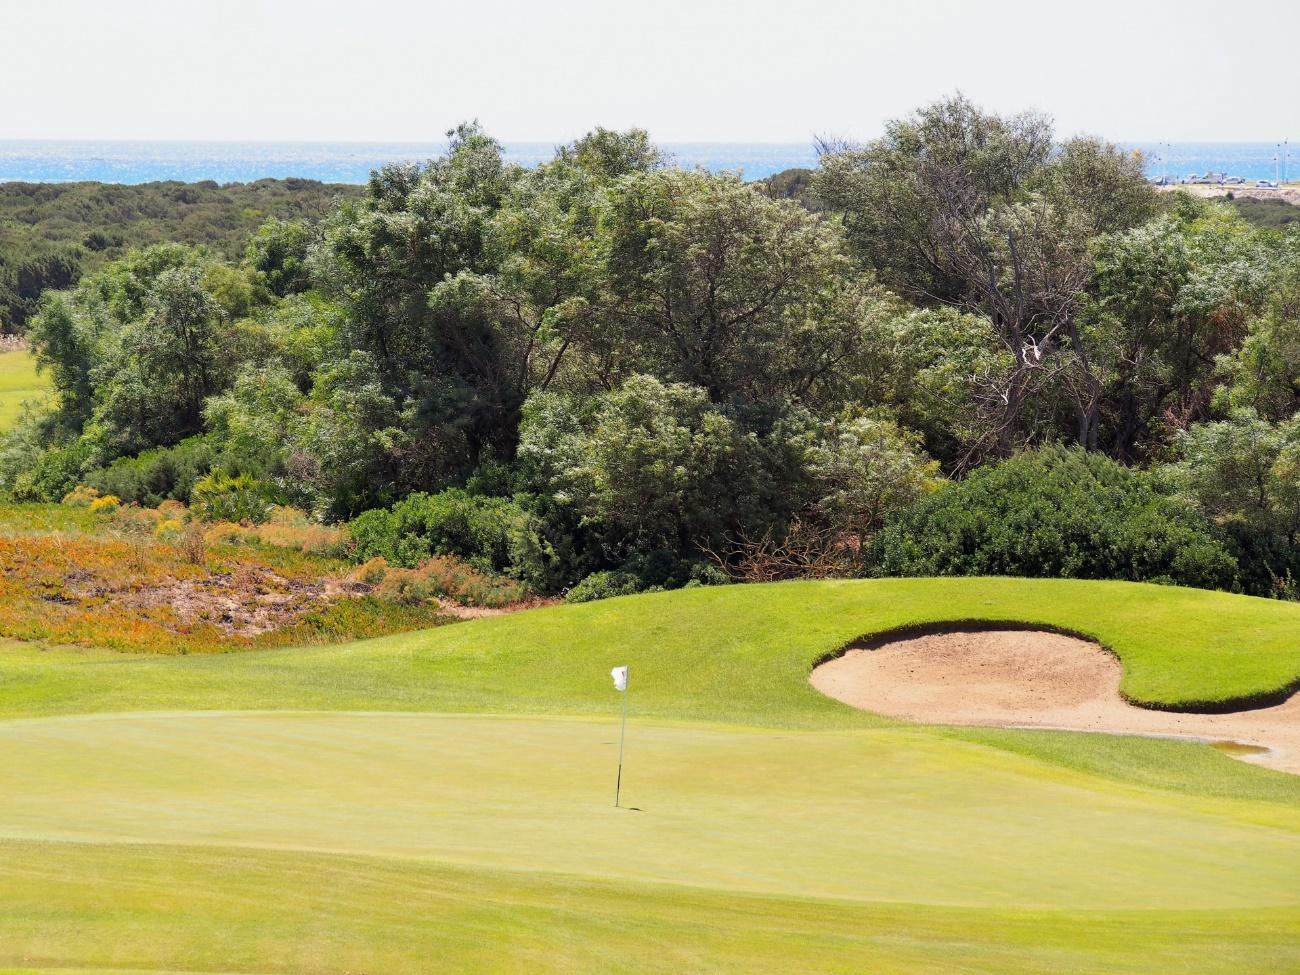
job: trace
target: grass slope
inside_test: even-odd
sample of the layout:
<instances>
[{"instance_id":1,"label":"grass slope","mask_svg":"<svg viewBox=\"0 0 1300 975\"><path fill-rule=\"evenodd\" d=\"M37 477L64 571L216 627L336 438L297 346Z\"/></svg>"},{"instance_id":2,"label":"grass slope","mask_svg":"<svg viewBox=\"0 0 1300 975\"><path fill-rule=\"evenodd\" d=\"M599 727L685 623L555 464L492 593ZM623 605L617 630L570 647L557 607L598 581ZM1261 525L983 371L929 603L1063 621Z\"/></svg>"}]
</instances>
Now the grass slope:
<instances>
[{"instance_id":1,"label":"grass slope","mask_svg":"<svg viewBox=\"0 0 1300 975\"><path fill-rule=\"evenodd\" d=\"M0 352L0 432L9 429L21 413L24 401L37 401L48 395L50 386L47 378L38 374L34 358L26 351Z\"/></svg>"},{"instance_id":2,"label":"grass slope","mask_svg":"<svg viewBox=\"0 0 1300 975\"><path fill-rule=\"evenodd\" d=\"M943 619L1018 619L1088 632L1117 649L1140 686L1195 700L1264 694L1295 680L1299 607L1217 594L1127 584L1009 580L893 580L699 590L548 609L341 646L166 658L13 644L0 651L0 972L358 971L1027 973L1032 972L1300 972L1300 778L1253 768L1195 744L1091 735L906 726L857 712L815 694L805 680L815 659L869 632ZM633 664L625 800L638 811L611 809L617 703L607 668Z\"/></svg>"},{"instance_id":3,"label":"grass slope","mask_svg":"<svg viewBox=\"0 0 1300 975\"><path fill-rule=\"evenodd\" d=\"M1124 691L1136 701L1171 708L1275 697L1300 679L1300 605L1205 591L1116 582L1003 579L896 579L865 582L819 582L695 589L544 609L341 646L177 659L66 650L14 649L0 656L0 715L153 709L283 708L573 714L608 713L618 704L608 693L608 667L632 664L636 707L642 716L780 726L859 727L880 721L826 699L808 686L807 677L816 660L868 634L927 623L957 620L1009 620L1064 628L1088 635L1116 651L1125 664Z\"/></svg>"}]
</instances>

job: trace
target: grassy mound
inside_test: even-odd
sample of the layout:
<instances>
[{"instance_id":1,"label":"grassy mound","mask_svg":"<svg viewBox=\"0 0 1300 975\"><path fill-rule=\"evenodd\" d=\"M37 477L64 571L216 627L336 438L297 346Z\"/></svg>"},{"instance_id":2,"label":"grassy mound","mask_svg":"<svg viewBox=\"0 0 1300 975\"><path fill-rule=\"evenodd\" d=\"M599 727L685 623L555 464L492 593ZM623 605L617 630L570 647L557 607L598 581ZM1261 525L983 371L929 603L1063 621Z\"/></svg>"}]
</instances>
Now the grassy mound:
<instances>
[{"instance_id":1,"label":"grassy mound","mask_svg":"<svg viewBox=\"0 0 1300 975\"><path fill-rule=\"evenodd\" d=\"M815 693L806 680L815 662L865 635L948 621L1009 621L1077 632L1115 650L1125 665L1123 690L1134 702L1173 709L1222 706L1276 698L1300 679L1300 605L1191 589L1114 582L963 578L792 583L695 589L549 608L332 648L293 649L213 661L164 662L141 657L111 668L93 665L97 655L72 653L14 654L0 660L0 715L34 706L42 712L158 708L300 708L414 710L503 713L608 713L616 704L606 691L608 667L627 662L634 667L638 711L644 716L781 726L856 727L876 721ZM55 680L65 693L14 701L15 682L3 679L16 668L25 676L19 685Z\"/></svg>"}]
</instances>

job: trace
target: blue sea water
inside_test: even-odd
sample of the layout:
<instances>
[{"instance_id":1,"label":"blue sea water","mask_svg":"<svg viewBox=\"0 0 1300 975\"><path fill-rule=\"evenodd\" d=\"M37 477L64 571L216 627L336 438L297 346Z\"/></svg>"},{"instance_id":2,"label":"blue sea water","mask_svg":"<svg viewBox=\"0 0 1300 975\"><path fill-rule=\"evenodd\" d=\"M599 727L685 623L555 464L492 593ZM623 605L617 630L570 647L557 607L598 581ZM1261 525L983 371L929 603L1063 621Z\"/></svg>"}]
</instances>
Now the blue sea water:
<instances>
[{"instance_id":1,"label":"blue sea water","mask_svg":"<svg viewBox=\"0 0 1300 975\"><path fill-rule=\"evenodd\" d=\"M446 143L343 143L55 141L0 140L0 181L58 182L89 181L135 184L160 180L246 182L264 178L301 177L336 183L365 183L371 171L392 161L425 161L445 153ZM811 143L667 143L660 146L681 167L741 171L746 179L758 179L795 166L816 166L816 154ZM554 143L505 143L506 157L528 167L553 157Z\"/></svg>"},{"instance_id":2,"label":"blue sea water","mask_svg":"<svg viewBox=\"0 0 1300 975\"><path fill-rule=\"evenodd\" d=\"M243 182L270 177L300 177L340 183L364 183L372 170L390 161L423 161L444 153L445 143L371 143L169 142L0 140L0 181L65 182L86 180L130 184L161 180ZM1145 151L1149 175L1176 178L1212 170L1251 179L1273 178L1278 147L1271 143L1137 143L1130 146ZM747 179L759 179L788 168L815 166L817 157L812 143L668 143L661 145L680 167L738 171ZM534 165L554 155L553 143L505 143L507 158L524 165ZM1300 152L1295 152L1285 175L1300 175Z\"/></svg>"}]
</instances>

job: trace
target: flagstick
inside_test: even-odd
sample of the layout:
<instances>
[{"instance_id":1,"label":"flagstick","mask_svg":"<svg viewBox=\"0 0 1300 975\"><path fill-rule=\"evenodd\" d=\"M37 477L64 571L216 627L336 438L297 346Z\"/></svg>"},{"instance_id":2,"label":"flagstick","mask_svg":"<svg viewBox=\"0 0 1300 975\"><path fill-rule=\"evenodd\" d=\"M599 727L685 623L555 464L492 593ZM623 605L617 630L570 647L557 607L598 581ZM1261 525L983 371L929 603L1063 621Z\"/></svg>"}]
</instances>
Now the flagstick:
<instances>
[{"instance_id":1,"label":"flagstick","mask_svg":"<svg viewBox=\"0 0 1300 975\"><path fill-rule=\"evenodd\" d=\"M621 789L621 775L623 764L623 750L627 717L628 679L625 675L625 685L623 691L623 704L619 748L618 772L616 782L615 808L619 808L619 801Z\"/></svg>"}]
</instances>

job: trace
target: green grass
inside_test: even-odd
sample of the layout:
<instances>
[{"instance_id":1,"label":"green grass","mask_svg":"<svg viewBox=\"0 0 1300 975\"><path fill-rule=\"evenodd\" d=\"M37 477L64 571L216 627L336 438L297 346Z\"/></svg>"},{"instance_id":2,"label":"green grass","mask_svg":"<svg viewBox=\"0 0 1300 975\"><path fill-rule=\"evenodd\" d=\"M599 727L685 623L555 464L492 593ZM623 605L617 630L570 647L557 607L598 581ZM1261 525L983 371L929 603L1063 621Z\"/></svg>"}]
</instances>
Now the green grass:
<instances>
[{"instance_id":1,"label":"green grass","mask_svg":"<svg viewBox=\"0 0 1300 975\"><path fill-rule=\"evenodd\" d=\"M1041 975L1045 972L1105 975L1287 973L1300 967L1293 909L1080 912L976 909L776 897L625 881L614 882L355 856L273 851L142 846L7 844L0 847L0 897L6 908L0 972L56 972L60 975L157 975L161 972L678 973L739 972L754 975L812 972L884 975Z\"/></svg>"},{"instance_id":2,"label":"green grass","mask_svg":"<svg viewBox=\"0 0 1300 975\"><path fill-rule=\"evenodd\" d=\"M617 705L607 687L609 666L631 663L637 709L643 716L790 727L861 727L877 720L826 699L806 683L816 660L867 634L943 620L1013 620L1080 631L1118 652L1124 664L1123 690L1136 701L1168 707L1240 701L1276 695L1300 679L1300 604L1171 587L1112 582L994 579L898 579L867 582L825 582L705 588L548 608L342 646L175 660L94 652L15 650L0 657L0 715L153 709L284 708L558 714L608 713Z\"/></svg>"},{"instance_id":3,"label":"green grass","mask_svg":"<svg viewBox=\"0 0 1300 975\"><path fill-rule=\"evenodd\" d=\"M35 361L29 352L22 351L0 352L0 433L8 429L21 414L24 401L38 401L48 396L50 389L49 379L37 373Z\"/></svg>"},{"instance_id":4,"label":"green grass","mask_svg":"<svg viewBox=\"0 0 1300 975\"><path fill-rule=\"evenodd\" d=\"M915 727L861 713L821 697L806 684L814 661L867 633L947 619L1021 620L1093 634L1123 656L1128 693L1163 702L1225 700L1276 693L1300 674L1300 607L1240 597L1131 584L1010 580L892 580L696 590L553 608L341 646L166 658L8 644L0 655L0 972L393 972L452 971L1013 973L1052 972L1300 972L1300 777L1255 768L1193 743L1061 733ZM625 802L638 811L611 808L618 703L608 667L632 664Z\"/></svg>"},{"instance_id":5,"label":"green grass","mask_svg":"<svg viewBox=\"0 0 1300 975\"><path fill-rule=\"evenodd\" d=\"M1300 809L1290 806L1186 798L1129 786L911 728L852 732L781 732L645 723L633 725L625 800L638 811L612 809L609 790L616 740L609 722L411 715L170 714L0 722L0 821L9 840L0 848L0 910L13 951L0 966L30 958L64 966L202 970L309 970L414 970L430 946L456 970L788 970L811 952L830 971L1090 971L1141 970L1135 955L1163 954L1174 972L1193 961L1192 947L1214 943L1219 970L1278 970L1300 958L1285 932L1300 934ZM1189 945L1175 942L1175 931L1198 935ZM350 920L338 930L329 921L346 910ZM76 920L76 941L65 941L68 920ZM1243 936L1223 944L1221 925Z\"/></svg>"}]
</instances>

